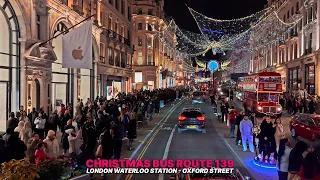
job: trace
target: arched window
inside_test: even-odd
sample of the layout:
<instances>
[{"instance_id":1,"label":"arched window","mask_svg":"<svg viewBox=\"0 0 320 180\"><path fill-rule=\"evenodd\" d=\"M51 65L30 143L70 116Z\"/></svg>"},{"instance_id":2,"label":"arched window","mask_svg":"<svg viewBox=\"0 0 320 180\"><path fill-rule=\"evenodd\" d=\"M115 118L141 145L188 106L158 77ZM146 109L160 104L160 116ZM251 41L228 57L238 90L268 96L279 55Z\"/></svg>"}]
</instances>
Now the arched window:
<instances>
[{"instance_id":1,"label":"arched window","mask_svg":"<svg viewBox=\"0 0 320 180\"><path fill-rule=\"evenodd\" d=\"M0 88L1 98L3 103L0 104L0 131L6 131L6 121L9 115L9 112L18 110L20 102L20 41L19 43L20 32L17 17L11 4L9 0L0 0L0 22L1 26L0 49Z\"/></svg>"}]
</instances>

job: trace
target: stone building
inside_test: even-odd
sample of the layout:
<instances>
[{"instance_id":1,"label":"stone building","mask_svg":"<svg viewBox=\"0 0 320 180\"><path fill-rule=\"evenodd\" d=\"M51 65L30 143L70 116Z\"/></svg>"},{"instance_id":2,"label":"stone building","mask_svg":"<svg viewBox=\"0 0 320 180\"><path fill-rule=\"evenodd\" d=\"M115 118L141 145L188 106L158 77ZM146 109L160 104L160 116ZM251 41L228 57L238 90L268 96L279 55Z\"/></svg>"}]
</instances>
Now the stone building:
<instances>
[{"instance_id":1,"label":"stone building","mask_svg":"<svg viewBox=\"0 0 320 180\"><path fill-rule=\"evenodd\" d=\"M296 91L300 89L306 89L310 95L320 94L320 78L315 77L320 71L319 61L320 35L320 25L318 19L320 16L320 0L293 0L289 1L283 0L268 0L268 7L274 5L281 20L285 22L292 22L296 16L303 16L303 17L294 28L285 34L285 41L280 41L275 44L266 47L252 53L251 68L250 66L251 72L274 71L281 73L283 81L283 87L284 91Z\"/></svg>"},{"instance_id":2,"label":"stone building","mask_svg":"<svg viewBox=\"0 0 320 180\"><path fill-rule=\"evenodd\" d=\"M169 87L174 85L174 72L176 67L174 62L175 60L175 56L172 52L175 46L175 42L174 35L169 33L168 31L164 31L169 22L165 16L163 9L164 5L164 0L135 0L133 3L133 19L134 37L133 41L135 46L135 52L133 57L134 83L135 89L139 89L143 88L148 89L162 88ZM165 32L161 35L166 39L165 44L159 37L159 32Z\"/></svg>"}]
</instances>

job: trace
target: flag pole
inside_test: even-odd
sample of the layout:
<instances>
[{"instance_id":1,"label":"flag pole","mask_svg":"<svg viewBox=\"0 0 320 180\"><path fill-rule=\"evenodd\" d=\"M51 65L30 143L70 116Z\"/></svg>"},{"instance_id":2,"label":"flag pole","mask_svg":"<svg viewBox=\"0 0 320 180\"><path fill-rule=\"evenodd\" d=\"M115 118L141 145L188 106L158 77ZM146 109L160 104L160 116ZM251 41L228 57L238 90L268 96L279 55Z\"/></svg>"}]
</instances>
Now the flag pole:
<instances>
[{"instance_id":1,"label":"flag pole","mask_svg":"<svg viewBox=\"0 0 320 180\"><path fill-rule=\"evenodd\" d=\"M90 19L97 14L93 14L95 15L92 15L86 18L78 23L77 23L69 28L62 32L61 32L53 37L39 44L41 45L38 46L41 46L58 37L63 34L64 34L70 30L71 29L85 21L89 20Z\"/></svg>"}]
</instances>

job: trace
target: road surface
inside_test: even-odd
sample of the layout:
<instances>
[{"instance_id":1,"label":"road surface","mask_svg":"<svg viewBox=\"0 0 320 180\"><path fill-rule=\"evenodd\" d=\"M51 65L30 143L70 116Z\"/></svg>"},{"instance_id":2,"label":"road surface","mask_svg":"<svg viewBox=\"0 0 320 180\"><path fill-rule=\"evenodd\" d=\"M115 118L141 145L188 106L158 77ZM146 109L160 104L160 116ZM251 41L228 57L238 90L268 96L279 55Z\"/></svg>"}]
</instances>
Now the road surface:
<instances>
[{"instance_id":1,"label":"road surface","mask_svg":"<svg viewBox=\"0 0 320 180\"><path fill-rule=\"evenodd\" d=\"M184 101L175 109L168 113L159 127L155 129L146 141L136 153L133 159L143 159L141 160L150 159L175 159L173 160L182 159L233 159L235 162L235 168L238 168L244 176L249 176L248 172L238 160L222 139L220 137L215 129L213 121L217 121L217 117L212 114L212 107L208 104L198 104L192 105L190 101ZM205 112L206 124L206 134L202 134L201 132L191 131L185 131L181 133L177 133L177 120L180 113L184 107L194 107L201 108L202 112ZM168 174L163 175L155 174L145 174L141 175L137 174L123 174L121 177L122 180L138 180L142 179L155 180L169 179L170 175Z\"/></svg>"}]
</instances>

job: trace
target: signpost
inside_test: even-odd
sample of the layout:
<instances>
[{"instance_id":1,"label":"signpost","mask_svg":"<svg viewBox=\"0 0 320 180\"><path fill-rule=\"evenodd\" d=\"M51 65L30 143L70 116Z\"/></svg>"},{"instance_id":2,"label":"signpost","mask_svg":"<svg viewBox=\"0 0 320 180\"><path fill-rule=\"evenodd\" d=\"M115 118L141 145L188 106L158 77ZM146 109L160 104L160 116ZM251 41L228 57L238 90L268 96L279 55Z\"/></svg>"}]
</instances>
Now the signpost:
<instances>
[{"instance_id":1,"label":"signpost","mask_svg":"<svg viewBox=\"0 0 320 180\"><path fill-rule=\"evenodd\" d=\"M214 72L218 70L219 68L219 63L215 60L211 60L208 64L208 68L212 73L212 77L213 85L214 87Z\"/></svg>"}]
</instances>

